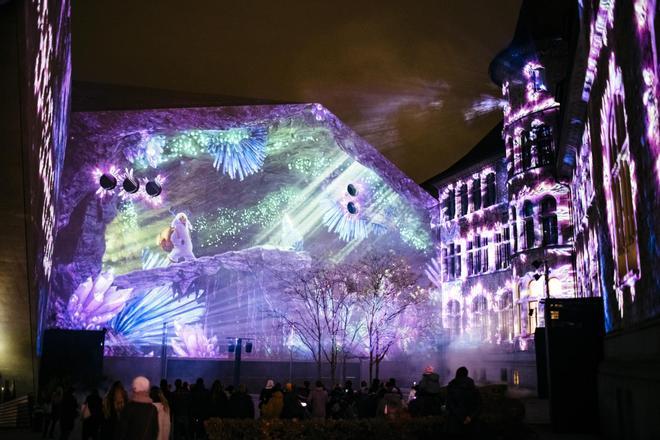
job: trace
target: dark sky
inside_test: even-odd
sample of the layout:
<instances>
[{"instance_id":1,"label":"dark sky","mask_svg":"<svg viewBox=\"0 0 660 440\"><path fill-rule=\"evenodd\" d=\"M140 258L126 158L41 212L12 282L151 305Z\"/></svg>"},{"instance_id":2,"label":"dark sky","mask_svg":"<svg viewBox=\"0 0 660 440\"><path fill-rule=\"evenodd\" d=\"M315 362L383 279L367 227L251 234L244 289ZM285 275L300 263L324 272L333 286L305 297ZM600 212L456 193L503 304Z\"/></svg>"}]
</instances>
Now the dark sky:
<instances>
[{"instance_id":1,"label":"dark sky","mask_svg":"<svg viewBox=\"0 0 660 440\"><path fill-rule=\"evenodd\" d=\"M498 89L490 82L487 72L489 62L511 39L522 0L374 0L370 1L264 0L177 0L73 0L73 79L204 93L294 102L321 102L419 183L444 170L464 154L499 121L501 113L497 111L465 121L464 112L485 95L499 96Z\"/></svg>"}]
</instances>

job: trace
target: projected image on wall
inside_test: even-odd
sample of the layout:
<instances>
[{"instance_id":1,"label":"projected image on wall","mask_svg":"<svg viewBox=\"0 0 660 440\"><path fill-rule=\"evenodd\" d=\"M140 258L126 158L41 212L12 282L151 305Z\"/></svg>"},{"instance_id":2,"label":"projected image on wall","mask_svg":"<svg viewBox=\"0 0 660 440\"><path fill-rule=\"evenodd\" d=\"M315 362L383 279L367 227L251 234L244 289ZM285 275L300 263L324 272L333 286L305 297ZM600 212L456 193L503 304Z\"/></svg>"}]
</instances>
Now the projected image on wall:
<instances>
[{"instance_id":1,"label":"projected image on wall","mask_svg":"<svg viewBox=\"0 0 660 440\"><path fill-rule=\"evenodd\" d=\"M305 344L281 316L294 277L321 264L332 267L386 255L392 261L399 261L418 276L416 290L425 287L424 267L434 255L426 204L429 198L418 187L319 104L130 112L74 113L58 202L58 236L54 252L54 276L50 301L50 327L84 329L106 328L106 355L158 356L163 340L171 357L227 357L227 338L253 338L255 357L288 357L292 346ZM407 312L397 319L413 327L416 320Z\"/></svg>"}]
</instances>

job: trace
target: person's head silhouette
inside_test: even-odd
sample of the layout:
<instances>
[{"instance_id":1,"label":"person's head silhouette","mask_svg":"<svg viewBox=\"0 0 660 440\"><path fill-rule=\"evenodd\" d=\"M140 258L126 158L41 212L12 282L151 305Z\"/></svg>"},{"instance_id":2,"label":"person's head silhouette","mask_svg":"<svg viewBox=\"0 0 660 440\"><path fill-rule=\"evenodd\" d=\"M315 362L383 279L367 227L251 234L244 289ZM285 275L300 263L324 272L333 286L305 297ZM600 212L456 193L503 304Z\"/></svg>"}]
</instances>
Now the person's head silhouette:
<instances>
[{"instance_id":1,"label":"person's head silhouette","mask_svg":"<svg viewBox=\"0 0 660 440\"><path fill-rule=\"evenodd\" d=\"M458 368L456 372L456 378L461 378L468 377L468 369L464 366L462 366Z\"/></svg>"}]
</instances>

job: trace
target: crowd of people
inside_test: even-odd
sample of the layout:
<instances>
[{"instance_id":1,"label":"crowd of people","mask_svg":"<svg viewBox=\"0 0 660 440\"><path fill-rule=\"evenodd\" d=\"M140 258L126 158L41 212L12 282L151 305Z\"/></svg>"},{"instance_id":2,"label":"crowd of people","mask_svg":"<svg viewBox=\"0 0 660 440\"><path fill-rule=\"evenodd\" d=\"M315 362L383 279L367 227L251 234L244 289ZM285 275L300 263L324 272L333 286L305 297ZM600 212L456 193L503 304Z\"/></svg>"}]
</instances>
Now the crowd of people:
<instances>
[{"instance_id":1,"label":"crowd of people","mask_svg":"<svg viewBox=\"0 0 660 440\"><path fill-rule=\"evenodd\" d=\"M59 423L60 440L69 439L77 418L81 419L82 440L135 440L201 439L206 438L204 422L211 418L253 419L257 417L264 419L348 419L382 417L397 417L406 413L413 417L439 415L446 411L448 431L457 433L474 431L481 403L479 393L465 366L460 368L447 388L446 399L442 393L439 375L427 366L419 383L414 384L406 398L393 378L383 382L375 378L370 385L363 380L356 389L350 380L327 389L320 379L312 386L308 380L299 387L287 382L284 386L269 379L260 393L256 407L245 386L224 386L217 379L208 389L201 377L192 385L179 379L172 385L163 379L159 386L151 387L148 379L140 376L133 379L129 393L120 382L113 383L103 399L95 389L91 391L80 408L71 388L64 390L58 387L48 399L49 410L45 414L43 437L53 438L54 428Z\"/></svg>"}]
</instances>

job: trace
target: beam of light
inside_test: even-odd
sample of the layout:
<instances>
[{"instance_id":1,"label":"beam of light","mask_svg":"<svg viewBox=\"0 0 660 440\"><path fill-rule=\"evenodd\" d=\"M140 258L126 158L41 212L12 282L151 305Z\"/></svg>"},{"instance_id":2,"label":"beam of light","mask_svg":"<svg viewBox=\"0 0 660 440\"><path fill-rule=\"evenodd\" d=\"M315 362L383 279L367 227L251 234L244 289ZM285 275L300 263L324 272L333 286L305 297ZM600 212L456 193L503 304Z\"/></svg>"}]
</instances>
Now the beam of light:
<instances>
[{"instance_id":1,"label":"beam of light","mask_svg":"<svg viewBox=\"0 0 660 440\"><path fill-rule=\"evenodd\" d=\"M415 78L396 83L379 86L371 84L352 87L344 87L340 89L328 89L325 100L332 107L333 102L345 102L358 103L352 107L354 113L346 116L347 122L358 134L377 146L381 152L401 145L402 139L400 128L400 121L401 117L421 120L432 116L442 109L450 86L444 81L431 81Z\"/></svg>"},{"instance_id":2,"label":"beam of light","mask_svg":"<svg viewBox=\"0 0 660 440\"><path fill-rule=\"evenodd\" d=\"M463 112L464 120L468 122L497 110L501 110L505 111L508 107L508 101L505 99L486 94L482 94L478 100L474 101L470 107Z\"/></svg>"}]
</instances>

